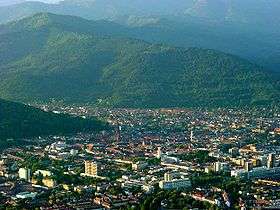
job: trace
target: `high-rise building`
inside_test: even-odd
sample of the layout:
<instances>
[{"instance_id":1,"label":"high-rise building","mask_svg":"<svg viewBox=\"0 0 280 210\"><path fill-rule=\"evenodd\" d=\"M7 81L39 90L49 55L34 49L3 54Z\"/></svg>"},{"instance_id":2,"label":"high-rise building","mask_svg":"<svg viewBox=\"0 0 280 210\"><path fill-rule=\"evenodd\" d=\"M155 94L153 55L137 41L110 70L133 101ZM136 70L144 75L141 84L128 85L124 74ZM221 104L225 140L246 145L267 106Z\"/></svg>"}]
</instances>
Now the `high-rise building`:
<instances>
[{"instance_id":1,"label":"high-rise building","mask_svg":"<svg viewBox=\"0 0 280 210\"><path fill-rule=\"evenodd\" d=\"M173 176L172 173L168 172L164 174L164 181L168 182L173 180Z\"/></svg>"},{"instance_id":2,"label":"high-rise building","mask_svg":"<svg viewBox=\"0 0 280 210\"><path fill-rule=\"evenodd\" d=\"M158 147L157 154L157 158L160 159L161 159L162 155L161 147Z\"/></svg>"},{"instance_id":3,"label":"high-rise building","mask_svg":"<svg viewBox=\"0 0 280 210\"><path fill-rule=\"evenodd\" d=\"M194 135L193 130L191 130L190 136L190 140L192 143Z\"/></svg>"},{"instance_id":4,"label":"high-rise building","mask_svg":"<svg viewBox=\"0 0 280 210\"><path fill-rule=\"evenodd\" d=\"M19 178L22 179L27 180L25 181L30 181L31 179L31 170L29 169L24 168L20 168L18 172Z\"/></svg>"},{"instance_id":5,"label":"high-rise building","mask_svg":"<svg viewBox=\"0 0 280 210\"><path fill-rule=\"evenodd\" d=\"M91 176L98 176L98 164L96 162L90 161L85 161L85 174Z\"/></svg>"},{"instance_id":6,"label":"high-rise building","mask_svg":"<svg viewBox=\"0 0 280 210\"><path fill-rule=\"evenodd\" d=\"M215 162L214 165L214 171L216 172L220 172L222 170L222 166L221 162Z\"/></svg>"},{"instance_id":7,"label":"high-rise building","mask_svg":"<svg viewBox=\"0 0 280 210\"><path fill-rule=\"evenodd\" d=\"M267 168L271 168L275 167L275 154L270 154L268 155L267 164Z\"/></svg>"}]
</instances>

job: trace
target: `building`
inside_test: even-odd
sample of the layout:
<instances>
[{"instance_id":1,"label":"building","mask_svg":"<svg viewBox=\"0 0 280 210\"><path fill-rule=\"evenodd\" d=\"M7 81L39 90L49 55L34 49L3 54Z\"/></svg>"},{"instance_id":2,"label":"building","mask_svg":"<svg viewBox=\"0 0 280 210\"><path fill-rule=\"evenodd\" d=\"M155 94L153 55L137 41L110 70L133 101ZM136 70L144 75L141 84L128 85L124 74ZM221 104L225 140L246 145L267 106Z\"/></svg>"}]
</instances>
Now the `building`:
<instances>
[{"instance_id":1,"label":"building","mask_svg":"<svg viewBox=\"0 0 280 210\"><path fill-rule=\"evenodd\" d=\"M168 181L160 181L159 183L159 187L162 189L170 190L171 189L178 189L187 188L191 187L191 181L187 178L183 179L175 179Z\"/></svg>"},{"instance_id":2,"label":"building","mask_svg":"<svg viewBox=\"0 0 280 210\"><path fill-rule=\"evenodd\" d=\"M154 191L154 187L155 186L146 184L142 186L142 190L146 192L147 193L152 193Z\"/></svg>"},{"instance_id":3,"label":"building","mask_svg":"<svg viewBox=\"0 0 280 210\"><path fill-rule=\"evenodd\" d=\"M168 172L164 174L164 181L169 182L167 181L172 181L173 180L173 176L172 173Z\"/></svg>"},{"instance_id":4,"label":"building","mask_svg":"<svg viewBox=\"0 0 280 210\"><path fill-rule=\"evenodd\" d=\"M36 171L35 171L34 175L42 175L44 177L51 177L53 175L52 172L45 170L38 170Z\"/></svg>"},{"instance_id":5,"label":"building","mask_svg":"<svg viewBox=\"0 0 280 210\"><path fill-rule=\"evenodd\" d=\"M76 156L78 154L78 150L72 149L71 148L70 153L72 156Z\"/></svg>"},{"instance_id":6,"label":"building","mask_svg":"<svg viewBox=\"0 0 280 210\"><path fill-rule=\"evenodd\" d=\"M214 171L216 172L220 172L222 170L222 166L221 162L215 162L214 165Z\"/></svg>"},{"instance_id":7,"label":"building","mask_svg":"<svg viewBox=\"0 0 280 210\"><path fill-rule=\"evenodd\" d=\"M26 199L31 198L32 199L36 197L37 196L37 192L20 192L22 193L18 193L16 196L16 198L21 199Z\"/></svg>"},{"instance_id":8,"label":"building","mask_svg":"<svg viewBox=\"0 0 280 210\"><path fill-rule=\"evenodd\" d=\"M252 170L253 168L253 163L251 162L245 162L244 168L246 172L248 172Z\"/></svg>"},{"instance_id":9,"label":"building","mask_svg":"<svg viewBox=\"0 0 280 210\"><path fill-rule=\"evenodd\" d=\"M239 170L235 170L231 171L231 176L233 176L241 178L256 179L269 179L280 178L280 167L269 168L265 167L259 167L255 168L251 169L253 170L247 171L244 169Z\"/></svg>"},{"instance_id":10,"label":"building","mask_svg":"<svg viewBox=\"0 0 280 210\"><path fill-rule=\"evenodd\" d=\"M168 172L164 174L164 180L159 182L159 187L162 189L178 189L187 188L191 186L191 183L189 179L188 178L178 179L174 179L173 174L169 172Z\"/></svg>"},{"instance_id":11,"label":"building","mask_svg":"<svg viewBox=\"0 0 280 210\"><path fill-rule=\"evenodd\" d=\"M252 163L254 167L261 167L262 165L262 163L260 159L254 158L253 160L252 158Z\"/></svg>"},{"instance_id":12,"label":"building","mask_svg":"<svg viewBox=\"0 0 280 210\"><path fill-rule=\"evenodd\" d=\"M0 176L7 176L9 173L9 168L7 164L7 161L8 160L4 159L0 161Z\"/></svg>"},{"instance_id":13,"label":"building","mask_svg":"<svg viewBox=\"0 0 280 210\"><path fill-rule=\"evenodd\" d=\"M31 181L31 170L29 169L24 168L20 168L18 172L19 178L20 179L26 180L27 181Z\"/></svg>"},{"instance_id":14,"label":"building","mask_svg":"<svg viewBox=\"0 0 280 210\"><path fill-rule=\"evenodd\" d=\"M92 144L87 144L86 146L86 150L91 152L92 150L93 152L94 145Z\"/></svg>"},{"instance_id":15,"label":"building","mask_svg":"<svg viewBox=\"0 0 280 210\"><path fill-rule=\"evenodd\" d=\"M212 165L210 166L205 167L204 171L206 172L204 173L209 173L213 171L213 169L214 169Z\"/></svg>"},{"instance_id":16,"label":"building","mask_svg":"<svg viewBox=\"0 0 280 210\"><path fill-rule=\"evenodd\" d=\"M235 169L237 170L233 170L232 169L231 174L232 177L247 178L248 174L249 173L244 170L246 169Z\"/></svg>"},{"instance_id":17,"label":"building","mask_svg":"<svg viewBox=\"0 0 280 210\"><path fill-rule=\"evenodd\" d=\"M146 162L142 161L138 161L137 163L132 163L132 169L136 171L137 171L145 169L148 165Z\"/></svg>"},{"instance_id":18,"label":"building","mask_svg":"<svg viewBox=\"0 0 280 210\"><path fill-rule=\"evenodd\" d=\"M161 156L161 161L165 163L178 163L179 161L180 160L176 157L175 157L164 155Z\"/></svg>"},{"instance_id":19,"label":"building","mask_svg":"<svg viewBox=\"0 0 280 210\"><path fill-rule=\"evenodd\" d=\"M56 181L52 179L46 178L45 177L42 181L43 185L44 185L49 188L54 188L56 185Z\"/></svg>"},{"instance_id":20,"label":"building","mask_svg":"<svg viewBox=\"0 0 280 210\"><path fill-rule=\"evenodd\" d=\"M255 168L249 172L248 173L248 178L250 179L254 179L271 178L279 178L280 176L280 167L266 168L268 167L257 167L259 168Z\"/></svg>"},{"instance_id":21,"label":"building","mask_svg":"<svg viewBox=\"0 0 280 210\"><path fill-rule=\"evenodd\" d=\"M239 155L239 149L236 147L231 148L229 150L229 154L234 157L237 157L235 156Z\"/></svg>"},{"instance_id":22,"label":"building","mask_svg":"<svg viewBox=\"0 0 280 210\"><path fill-rule=\"evenodd\" d=\"M115 134L115 140L116 142L120 142L121 140L121 133L122 127L119 125L118 124Z\"/></svg>"},{"instance_id":23,"label":"building","mask_svg":"<svg viewBox=\"0 0 280 210\"><path fill-rule=\"evenodd\" d=\"M227 162L215 162L213 165L214 172L228 171L229 170L229 166Z\"/></svg>"},{"instance_id":24,"label":"building","mask_svg":"<svg viewBox=\"0 0 280 210\"><path fill-rule=\"evenodd\" d=\"M96 162L90 161L85 161L85 175L92 176L98 176L98 164Z\"/></svg>"},{"instance_id":25,"label":"building","mask_svg":"<svg viewBox=\"0 0 280 210\"><path fill-rule=\"evenodd\" d=\"M193 130L191 130L190 137L190 141L193 142L194 134Z\"/></svg>"},{"instance_id":26,"label":"building","mask_svg":"<svg viewBox=\"0 0 280 210\"><path fill-rule=\"evenodd\" d=\"M275 154L269 154L267 160L267 168L271 168L275 167Z\"/></svg>"},{"instance_id":27,"label":"building","mask_svg":"<svg viewBox=\"0 0 280 210\"><path fill-rule=\"evenodd\" d=\"M160 159L161 159L162 155L161 147L158 147L157 154L157 158Z\"/></svg>"}]
</instances>

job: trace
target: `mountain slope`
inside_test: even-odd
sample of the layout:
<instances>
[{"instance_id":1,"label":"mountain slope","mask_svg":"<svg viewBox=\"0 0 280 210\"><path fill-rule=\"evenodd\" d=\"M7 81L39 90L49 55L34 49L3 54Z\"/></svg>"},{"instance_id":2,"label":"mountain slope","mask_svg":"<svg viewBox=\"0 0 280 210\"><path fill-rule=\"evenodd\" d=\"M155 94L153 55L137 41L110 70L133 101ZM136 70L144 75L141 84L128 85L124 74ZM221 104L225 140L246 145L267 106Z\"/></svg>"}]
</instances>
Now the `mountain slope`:
<instances>
[{"instance_id":1,"label":"mountain slope","mask_svg":"<svg viewBox=\"0 0 280 210\"><path fill-rule=\"evenodd\" d=\"M68 134L75 133L83 131L99 131L106 128L105 124L94 119L89 119L87 120L80 118L62 114L56 114L42 111L38 109L29 106L0 99L0 147L5 146L10 143L4 140L14 138L36 137L44 135L51 135Z\"/></svg>"},{"instance_id":2,"label":"mountain slope","mask_svg":"<svg viewBox=\"0 0 280 210\"><path fill-rule=\"evenodd\" d=\"M103 35L110 33L104 24L99 27L100 22L94 23L79 18L49 14L38 14L38 15L7 25L0 36L0 46L5 54L0 53L0 97L21 101L48 100L52 98L78 103L87 102L95 104L122 107L155 107L240 106L262 104L269 105L279 103L279 75L272 75L265 72L257 66L237 57L211 50L205 50L193 48L188 49L171 47L163 45L154 45L141 41ZM29 42L31 36L33 45ZM20 47L21 51L17 51Z\"/></svg>"},{"instance_id":3,"label":"mountain slope","mask_svg":"<svg viewBox=\"0 0 280 210\"><path fill-rule=\"evenodd\" d=\"M280 2L276 0L197 0L122 0L66 0L56 4L48 4L40 2L26 2L6 7L0 7L0 23L19 19L40 12L49 12L59 14L80 16L81 17L94 20L104 19L125 24L128 26L122 34L126 37L141 39L149 42L158 43L163 43L180 47L197 47L213 49L236 55L249 60L262 66L267 70L280 71L280 61L279 57L280 51L280 17L278 14L280 10Z\"/></svg>"}]
</instances>

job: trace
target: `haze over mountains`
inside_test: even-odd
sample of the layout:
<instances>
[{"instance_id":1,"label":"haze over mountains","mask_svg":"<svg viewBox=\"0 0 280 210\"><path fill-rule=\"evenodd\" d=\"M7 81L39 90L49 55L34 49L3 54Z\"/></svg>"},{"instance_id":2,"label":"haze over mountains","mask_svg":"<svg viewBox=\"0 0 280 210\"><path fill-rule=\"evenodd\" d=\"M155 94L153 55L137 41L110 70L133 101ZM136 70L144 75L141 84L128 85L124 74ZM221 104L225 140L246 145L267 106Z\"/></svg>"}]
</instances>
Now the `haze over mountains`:
<instances>
[{"instance_id":1,"label":"haze over mountains","mask_svg":"<svg viewBox=\"0 0 280 210\"><path fill-rule=\"evenodd\" d=\"M21 3L28 2L28 0L0 0L0 7L3 6L7 6ZM57 3L61 1L59 0L37 0L38 2L49 3ZM36 0L33 0L33 2L36 2Z\"/></svg>"},{"instance_id":2,"label":"haze over mountains","mask_svg":"<svg viewBox=\"0 0 280 210\"><path fill-rule=\"evenodd\" d=\"M261 105L279 104L279 75L266 72L261 68L241 58L216 51L193 48L186 49L163 45L152 44L139 40L130 39L124 36L126 31L119 25L102 21L96 22L70 16L64 16L43 13L0 27L0 44L1 48L0 59L0 97L25 102L39 100L46 101L53 98L73 103L91 103L96 105L122 107L202 107Z\"/></svg>"},{"instance_id":3,"label":"haze over mountains","mask_svg":"<svg viewBox=\"0 0 280 210\"><path fill-rule=\"evenodd\" d=\"M157 15L162 16L168 15L185 16L191 15L191 16L204 18L221 21L223 20L241 22L253 22L274 23L279 21L278 13L280 8L280 4L278 0L196 0L132 0L134 1L126 0L65 0L55 5L43 4L39 2L26 1L24 4L11 7L9 8L19 11L24 11L24 13L15 13L12 18L29 15L33 13L42 12L41 10L47 10L50 12L56 12L75 15L73 14L75 13L79 16L92 19L110 19L126 15L141 16L153 16ZM52 0L45 0L45 2L59 2Z\"/></svg>"},{"instance_id":4,"label":"haze over mountains","mask_svg":"<svg viewBox=\"0 0 280 210\"><path fill-rule=\"evenodd\" d=\"M4 23L21 18L26 17L39 12L49 12L59 14L74 15L89 19L98 20L103 19L113 21L123 25L126 31L124 36L140 39L154 43L163 43L179 47L197 47L213 49L240 56L253 62L265 67L266 70L275 71L280 71L280 17L278 14L280 10L280 2L276 0L190 0L132 0L66 0L56 4L48 4L40 2L27 2L6 7L0 7L0 22Z\"/></svg>"}]
</instances>

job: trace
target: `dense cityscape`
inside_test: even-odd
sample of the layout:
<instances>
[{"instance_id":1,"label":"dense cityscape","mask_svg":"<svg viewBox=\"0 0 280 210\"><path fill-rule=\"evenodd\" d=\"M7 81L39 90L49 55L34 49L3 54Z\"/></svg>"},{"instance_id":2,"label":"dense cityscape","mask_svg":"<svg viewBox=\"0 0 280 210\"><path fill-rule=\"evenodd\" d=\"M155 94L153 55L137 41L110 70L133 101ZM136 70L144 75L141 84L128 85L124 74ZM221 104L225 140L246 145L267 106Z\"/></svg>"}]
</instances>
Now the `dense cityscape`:
<instances>
[{"instance_id":1,"label":"dense cityscape","mask_svg":"<svg viewBox=\"0 0 280 210\"><path fill-rule=\"evenodd\" d=\"M82 133L65 136L46 136L24 139L24 145L6 149L1 153L0 172L0 196L1 200L0 209L125 209L256 209L275 208L280 203L280 167L279 163L280 139L280 113L278 109L215 109L211 110L197 109L101 109L88 106L66 106L59 103L35 105L46 111L57 113L66 113L87 118L95 116L111 124L112 130L95 133Z\"/></svg>"},{"instance_id":2,"label":"dense cityscape","mask_svg":"<svg viewBox=\"0 0 280 210\"><path fill-rule=\"evenodd\" d=\"M280 210L280 0L0 0L0 210L248 210Z\"/></svg>"}]
</instances>

